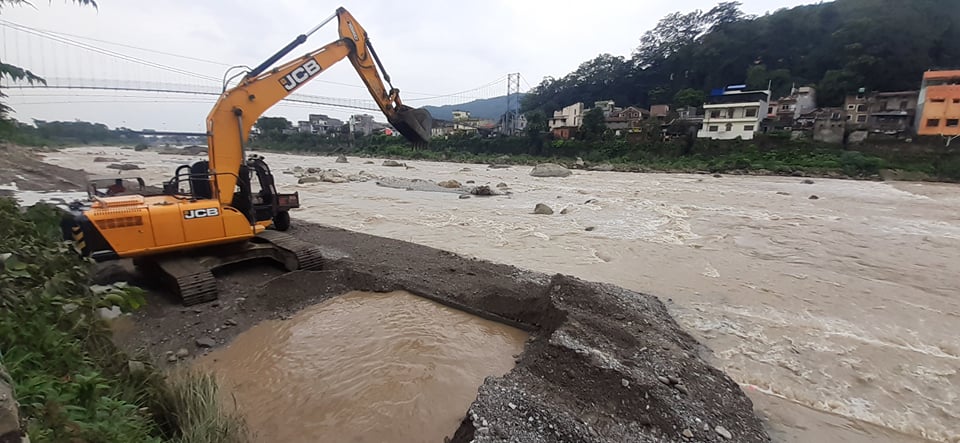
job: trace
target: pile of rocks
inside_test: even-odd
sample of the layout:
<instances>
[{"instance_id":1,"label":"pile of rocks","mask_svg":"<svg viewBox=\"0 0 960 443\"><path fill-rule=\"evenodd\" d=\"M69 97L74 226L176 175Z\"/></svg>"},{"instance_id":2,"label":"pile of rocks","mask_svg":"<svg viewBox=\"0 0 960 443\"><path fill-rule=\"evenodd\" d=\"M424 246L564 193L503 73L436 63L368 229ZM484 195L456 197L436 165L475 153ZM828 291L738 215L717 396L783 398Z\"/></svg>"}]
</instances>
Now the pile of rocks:
<instances>
[{"instance_id":1,"label":"pile of rocks","mask_svg":"<svg viewBox=\"0 0 960 443\"><path fill-rule=\"evenodd\" d=\"M346 174L336 169L327 169L311 167L305 168L296 165L294 168L283 172L296 176L299 184L305 184L322 182L333 183L362 182L378 179L378 176L372 174L365 171L361 171L355 174Z\"/></svg>"}]
</instances>

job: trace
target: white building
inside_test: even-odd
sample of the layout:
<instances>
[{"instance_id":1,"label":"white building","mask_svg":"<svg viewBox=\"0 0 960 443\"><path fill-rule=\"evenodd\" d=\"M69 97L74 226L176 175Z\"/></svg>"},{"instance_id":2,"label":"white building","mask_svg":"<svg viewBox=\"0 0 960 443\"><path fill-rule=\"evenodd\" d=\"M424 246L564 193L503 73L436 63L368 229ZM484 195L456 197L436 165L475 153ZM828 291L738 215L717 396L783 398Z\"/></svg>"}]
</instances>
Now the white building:
<instances>
[{"instance_id":1,"label":"white building","mask_svg":"<svg viewBox=\"0 0 960 443\"><path fill-rule=\"evenodd\" d=\"M705 138L727 140L740 138L746 140L753 139L755 134L759 131L767 110L770 95L770 91L745 91L740 87L728 87L722 94L709 97L704 105L704 121L698 133L698 138Z\"/></svg>"},{"instance_id":2,"label":"white building","mask_svg":"<svg viewBox=\"0 0 960 443\"><path fill-rule=\"evenodd\" d=\"M554 115L549 121L549 127L551 130L559 128L572 127L579 128L582 124L584 110L584 106L582 102L579 102L566 107L559 111L554 111Z\"/></svg>"}]
</instances>

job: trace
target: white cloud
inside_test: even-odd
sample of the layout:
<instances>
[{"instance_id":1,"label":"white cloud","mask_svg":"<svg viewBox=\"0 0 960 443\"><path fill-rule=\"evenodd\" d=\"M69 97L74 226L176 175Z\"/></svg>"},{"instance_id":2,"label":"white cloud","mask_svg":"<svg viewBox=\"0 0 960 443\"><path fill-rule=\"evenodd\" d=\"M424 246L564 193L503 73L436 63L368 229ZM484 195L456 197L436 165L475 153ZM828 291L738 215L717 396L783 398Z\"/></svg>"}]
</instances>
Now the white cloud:
<instances>
[{"instance_id":1,"label":"white cloud","mask_svg":"<svg viewBox=\"0 0 960 443\"><path fill-rule=\"evenodd\" d=\"M715 0L662 1L496 0L481 2L367 0L344 5L367 30L394 83L414 105L424 104L417 93L441 94L473 88L513 72L520 72L531 85L545 76L560 77L601 52L629 56L643 34L668 12L711 8ZM305 0L250 1L192 0L141 1L99 0L99 9L79 7L68 2L36 2L36 7L5 7L0 18L23 25L225 63L255 65L333 12L338 4ZM17 118L101 121L111 126L148 127L200 131L215 97L189 96L163 99L149 93L137 101L152 100L178 103L133 103L134 99L124 98L115 103L69 104L70 96L106 94L59 90L53 93L10 91L10 103L17 108ZM39 38L24 39L22 34L3 27L0 60L26 65L44 76L69 76L115 75L126 79L174 82L194 81L182 76L161 75L156 70L81 51L68 52L64 45L42 42ZM306 94L363 99L369 97L346 60L300 90ZM111 50L215 77L222 77L224 66L164 56L106 45ZM759 14L768 10L800 4L803 0L744 0L744 11ZM318 32L293 54L300 55L336 39L336 28L331 25ZM267 113L301 120L312 110L301 106L278 105ZM343 117L352 112L344 109L319 108L312 111ZM91 97L86 100L112 101L111 97Z\"/></svg>"}]
</instances>

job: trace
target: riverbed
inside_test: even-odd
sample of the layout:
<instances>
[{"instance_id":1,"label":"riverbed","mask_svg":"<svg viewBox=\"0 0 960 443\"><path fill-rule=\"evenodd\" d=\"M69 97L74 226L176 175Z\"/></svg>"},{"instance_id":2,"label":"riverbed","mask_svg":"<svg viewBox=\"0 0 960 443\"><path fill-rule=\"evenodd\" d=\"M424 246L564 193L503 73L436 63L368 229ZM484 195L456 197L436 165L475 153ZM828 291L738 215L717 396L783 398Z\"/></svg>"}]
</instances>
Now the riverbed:
<instances>
[{"instance_id":1,"label":"riverbed","mask_svg":"<svg viewBox=\"0 0 960 443\"><path fill-rule=\"evenodd\" d=\"M771 433L778 441L960 441L960 337L960 302L955 295L960 248L960 186L934 183L877 182L786 177L722 176L687 174L642 174L577 171L567 178L534 178L528 166L489 170L485 165L406 161L411 168L382 166L382 159L349 158L349 164L334 164L334 158L264 153L283 191L300 191L302 208L293 213L296 218L421 244L543 272L569 274L590 280L608 282L661 297L679 323L710 349L706 357L735 380L756 400L757 412L770 418ZM365 172L381 176L508 186L510 195L461 199L454 193L421 192L377 186L376 182L297 184L296 176L282 172L297 167L336 168L346 174ZM137 164L145 170L124 172L141 176L154 185L171 175L176 165L201 158L110 148L73 148L46 155L47 162L96 174L112 172L93 158L103 156ZM532 214L537 202L553 207L554 215Z\"/></svg>"}]
</instances>

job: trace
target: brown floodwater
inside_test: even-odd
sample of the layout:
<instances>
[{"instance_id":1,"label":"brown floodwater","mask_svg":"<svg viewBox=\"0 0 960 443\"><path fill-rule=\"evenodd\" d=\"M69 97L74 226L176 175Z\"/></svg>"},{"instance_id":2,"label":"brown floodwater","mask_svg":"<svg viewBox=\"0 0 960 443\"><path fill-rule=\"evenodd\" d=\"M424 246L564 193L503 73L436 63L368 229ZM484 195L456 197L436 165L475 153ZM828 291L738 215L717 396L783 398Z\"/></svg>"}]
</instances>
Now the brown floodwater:
<instances>
[{"instance_id":1,"label":"brown floodwater","mask_svg":"<svg viewBox=\"0 0 960 443\"><path fill-rule=\"evenodd\" d=\"M514 354L522 353L526 332L462 312L403 291L387 293L352 292L304 310L286 321L268 320L237 336L230 345L200 358L197 365L214 371L221 380L224 392L235 397L257 442L437 442L454 433L486 376L506 374L514 365Z\"/></svg>"},{"instance_id":2,"label":"brown floodwater","mask_svg":"<svg viewBox=\"0 0 960 443\"><path fill-rule=\"evenodd\" d=\"M925 441L960 443L960 298L956 287L960 270L960 184L862 181L791 177L679 174L641 174L576 171L569 178L532 178L529 167L493 169L473 164L408 161L411 169L380 166L381 159L350 158L348 164L335 164L335 158L264 153L274 171L292 172L294 166L336 168L345 174L369 173L406 179L473 181L494 186L501 182L509 185L511 196L463 199L448 193L409 191L378 186L376 181L335 185L327 183L299 184L295 174L276 173L278 188L301 193L301 206L293 215L299 219L430 246L455 253L551 274L561 273L653 294L663 300L678 323L708 348L707 358L757 398L757 412L766 418L776 441L795 441L911 443ZM107 163L94 163L95 156L115 157L139 165L148 184L159 184L180 163L200 159L113 148L82 147L45 154L47 162L96 174L110 172ZM550 217L531 213L538 202L550 205L556 213Z\"/></svg>"}]
</instances>

